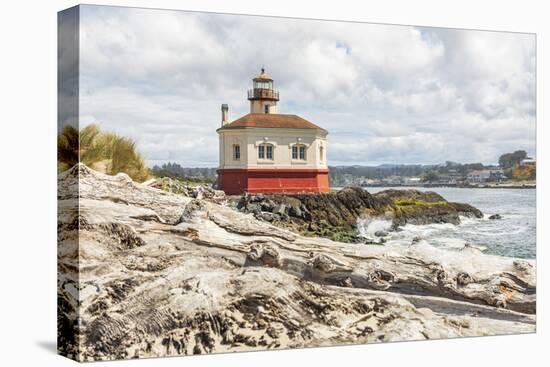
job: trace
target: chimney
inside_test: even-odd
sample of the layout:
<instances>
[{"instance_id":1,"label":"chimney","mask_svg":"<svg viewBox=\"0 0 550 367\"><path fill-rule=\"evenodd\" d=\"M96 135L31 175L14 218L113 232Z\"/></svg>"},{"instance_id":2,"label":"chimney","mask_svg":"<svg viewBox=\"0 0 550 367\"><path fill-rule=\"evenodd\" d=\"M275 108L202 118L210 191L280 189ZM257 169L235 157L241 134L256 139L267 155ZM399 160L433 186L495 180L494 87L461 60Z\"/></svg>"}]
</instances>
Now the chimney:
<instances>
[{"instance_id":1,"label":"chimney","mask_svg":"<svg viewBox=\"0 0 550 367\"><path fill-rule=\"evenodd\" d=\"M223 104L221 105L222 119L222 126L223 126L229 123L229 109L227 104Z\"/></svg>"}]
</instances>

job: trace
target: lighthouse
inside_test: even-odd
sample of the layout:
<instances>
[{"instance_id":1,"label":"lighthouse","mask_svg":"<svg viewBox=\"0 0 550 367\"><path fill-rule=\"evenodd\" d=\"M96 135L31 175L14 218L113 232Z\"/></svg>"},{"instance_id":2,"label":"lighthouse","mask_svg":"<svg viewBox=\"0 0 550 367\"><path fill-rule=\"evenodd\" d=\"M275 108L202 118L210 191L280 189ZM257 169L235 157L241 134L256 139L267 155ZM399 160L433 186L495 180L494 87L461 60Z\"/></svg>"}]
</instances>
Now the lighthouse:
<instances>
[{"instance_id":1,"label":"lighthouse","mask_svg":"<svg viewBox=\"0 0 550 367\"><path fill-rule=\"evenodd\" d=\"M278 113L279 92L274 89L274 81L262 68L260 73L252 79L252 89L248 90L248 97L251 112L233 121L229 121L229 105L223 104L221 108L221 127L216 130L219 137L219 154L218 187L228 194L259 193L329 192L328 169L326 158L327 131L313 123L297 115Z\"/></svg>"}]
</instances>

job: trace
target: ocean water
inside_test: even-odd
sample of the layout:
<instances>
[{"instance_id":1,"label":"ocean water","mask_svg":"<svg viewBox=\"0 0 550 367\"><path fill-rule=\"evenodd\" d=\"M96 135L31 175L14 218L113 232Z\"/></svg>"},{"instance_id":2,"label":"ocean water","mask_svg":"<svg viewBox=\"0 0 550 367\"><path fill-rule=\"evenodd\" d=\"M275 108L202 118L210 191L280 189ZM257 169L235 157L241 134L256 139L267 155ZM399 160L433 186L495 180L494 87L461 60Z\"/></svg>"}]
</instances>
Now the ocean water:
<instances>
[{"instance_id":1,"label":"ocean water","mask_svg":"<svg viewBox=\"0 0 550 367\"><path fill-rule=\"evenodd\" d=\"M435 191L449 201L467 203L476 207L484 213L484 218L479 219L461 218L461 224L457 225L450 224L408 225L404 226L402 232L393 232L388 242L409 245L414 237L418 236L425 239L434 246L455 250L461 249L467 243L481 249L484 253L521 258L532 259L536 258L536 189L478 189L456 188L414 188L423 191ZM358 221L358 229L362 234L372 237L375 231L389 228L390 222L378 219L366 218ZM390 188L374 188L365 188L373 194ZM487 218L493 214L501 214L502 220L491 220ZM405 189L403 186L396 189Z\"/></svg>"}]
</instances>

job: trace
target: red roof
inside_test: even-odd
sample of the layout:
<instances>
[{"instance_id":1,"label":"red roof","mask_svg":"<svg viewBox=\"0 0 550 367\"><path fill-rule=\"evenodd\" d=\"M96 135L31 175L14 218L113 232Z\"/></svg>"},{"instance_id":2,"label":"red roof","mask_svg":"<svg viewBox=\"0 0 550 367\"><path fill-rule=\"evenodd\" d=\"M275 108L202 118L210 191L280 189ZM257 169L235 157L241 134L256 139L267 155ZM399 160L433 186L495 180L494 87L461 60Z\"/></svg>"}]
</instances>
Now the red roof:
<instances>
[{"instance_id":1,"label":"red roof","mask_svg":"<svg viewBox=\"0 0 550 367\"><path fill-rule=\"evenodd\" d=\"M245 128L249 127L272 128L306 129L318 129L325 130L320 127L296 115L284 114L260 113L251 113L246 115L245 115L229 124L222 127L221 129Z\"/></svg>"}]
</instances>

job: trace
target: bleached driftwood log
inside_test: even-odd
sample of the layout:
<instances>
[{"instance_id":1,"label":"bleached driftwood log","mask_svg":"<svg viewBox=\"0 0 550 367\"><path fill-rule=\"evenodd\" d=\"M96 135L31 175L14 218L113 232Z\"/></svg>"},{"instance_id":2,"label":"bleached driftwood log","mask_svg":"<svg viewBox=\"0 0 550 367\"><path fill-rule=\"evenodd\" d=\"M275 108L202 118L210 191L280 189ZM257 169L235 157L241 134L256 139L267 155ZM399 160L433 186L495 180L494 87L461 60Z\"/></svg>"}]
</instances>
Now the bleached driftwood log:
<instances>
[{"instance_id":1,"label":"bleached driftwood log","mask_svg":"<svg viewBox=\"0 0 550 367\"><path fill-rule=\"evenodd\" d=\"M68 349L82 360L124 358L277 348L533 332L535 328L536 287L534 261L486 255L469 246L459 253L439 250L422 241L416 242L409 247L365 245L333 242L327 239L303 237L210 201L182 196L132 182L126 175L108 176L79 165L59 176L59 186L73 188L80 179L79 188L60 198L59 269L79 269L79 276L60 276L61 323L71 323L78 317L81 327L80 349L73 345ZM74 207L75 194L80 196L80 207ZM80 228L79 238L73 238L75 228Z\"/></svg>"}]
</instances>

